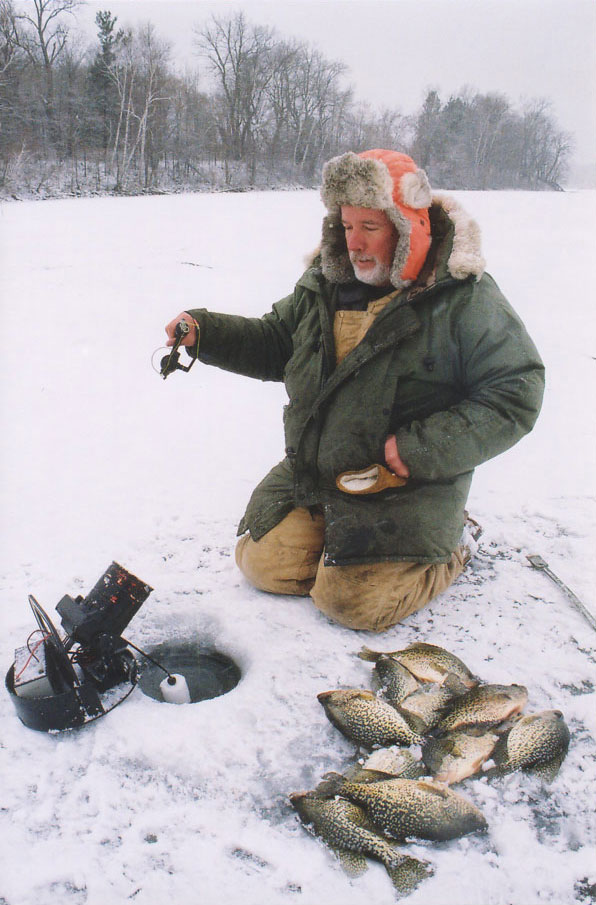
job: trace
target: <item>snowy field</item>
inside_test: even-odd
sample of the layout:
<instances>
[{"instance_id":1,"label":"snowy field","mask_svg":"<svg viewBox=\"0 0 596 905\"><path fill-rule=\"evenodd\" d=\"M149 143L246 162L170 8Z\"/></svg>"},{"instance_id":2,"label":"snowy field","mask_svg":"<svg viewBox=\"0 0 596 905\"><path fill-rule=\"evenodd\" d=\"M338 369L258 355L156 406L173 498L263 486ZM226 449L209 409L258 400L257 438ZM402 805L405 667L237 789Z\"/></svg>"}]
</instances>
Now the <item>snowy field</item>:
<instances>
[{"instance_id":1,"label":"snowy field","mask_svg":"<svg viewBox=\"0 0 596 905\"><path fill-rule=\"evenodd\" d=\"M546 362L548 382L544 408L535 431L511 451L478 469L469 507L485 528L478 557L452 589L406 623L378 636L334 626L308 602L261 594L248 586L233 566L234 531L252 488L283 453L281 414L284 389L199 366L163 381L151 368L151 353L163 343L163 325L187 306L259 315L294 286L305 254L317 244L322 208L316 192L290 192L7 203L0 208L2 482L0 663L4 674L35 625L26 598L32 593L58 622L54 607L63 594L86 594L114 559L156 589L125 632L141 648L169 639L197 638L235 657L244 674L240 684L225 697L183 708L159 703L137 690L114 713L78 731L47 735L23 727L6 692L0 694L0 905L220 905L390 905L395 896L383 866L372 863L365 876L350 881L327 849L304 832L286 796L313 787L327 770L343 770L354 758L354 749L327 720L315 694L338 687L369 686L370 666L353 656L362 644L390 651L421 639L447 647L485 680L527 685L530 710L560 708L572 732L570 752L552 786L516 773L502 780L469 779L459 788L486 813L489 834L451 842L407 845L407 850L432 862L436 873L405 901L410 905L560 905L595 902L596 634L546 576L530 569L525 555L539 553L588 606L596 612L594 556L596 327L593 295L595 194L456 193L482 225L488 268L526 323Z\"/></svg>"}]
</instances>

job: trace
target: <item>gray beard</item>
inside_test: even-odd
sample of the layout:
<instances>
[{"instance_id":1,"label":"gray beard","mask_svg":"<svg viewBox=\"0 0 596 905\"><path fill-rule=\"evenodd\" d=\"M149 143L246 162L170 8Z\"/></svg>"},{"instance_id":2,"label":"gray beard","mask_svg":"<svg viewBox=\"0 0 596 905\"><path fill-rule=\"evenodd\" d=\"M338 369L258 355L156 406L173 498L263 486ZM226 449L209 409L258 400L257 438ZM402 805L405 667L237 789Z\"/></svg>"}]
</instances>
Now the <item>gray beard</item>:
<instances>
[{"instance_id":1,"label":"gray beard","mask_svg":"<svg viewBox=\"0 0 596 905\"><path fill-rule=\"evenodd\" d=\"M373 270L361 270L356 261L352 260L352 255L350 258L356 278L361 282L375 286L382 286L390 284L390 268L382 264L377 261Z\"/></svg>"}]
</instances>

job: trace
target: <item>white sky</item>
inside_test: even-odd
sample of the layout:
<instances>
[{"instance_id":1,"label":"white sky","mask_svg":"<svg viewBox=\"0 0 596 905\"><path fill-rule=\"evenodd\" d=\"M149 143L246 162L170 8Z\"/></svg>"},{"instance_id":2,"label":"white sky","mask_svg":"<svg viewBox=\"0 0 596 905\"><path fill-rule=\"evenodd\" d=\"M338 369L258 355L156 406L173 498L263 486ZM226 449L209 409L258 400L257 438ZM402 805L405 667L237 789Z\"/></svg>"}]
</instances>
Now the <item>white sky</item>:
<instances>
[{"instance_id":1,"label":"white sky","mask_svg":"<svg viewBox=\"0 0 596 905\"><path fill-rule=\"evenodd\" d=\"M297 37L319 47L327 58L344 61L349 67L348 82L354 86L357 98L371 103L374 108L389 106L409 115L419 107L429 86L437 89L443 99L467 85L482 92L502 91L516 107L525 98L550 97L558 125L575 135L577 164L596 164L596 3L592 0L262 0L255 2L180 0L92 0L76 16L92 40L96 31L94 20L97 9L108 9L117 16L119 26L152 20L160 36L172 42L174 60L199 68L199 61L193 54L193 26L206 22L212 14L226 15L242 8L251 22L271 26L283 37Z\"/></svg>"}]
</instances>

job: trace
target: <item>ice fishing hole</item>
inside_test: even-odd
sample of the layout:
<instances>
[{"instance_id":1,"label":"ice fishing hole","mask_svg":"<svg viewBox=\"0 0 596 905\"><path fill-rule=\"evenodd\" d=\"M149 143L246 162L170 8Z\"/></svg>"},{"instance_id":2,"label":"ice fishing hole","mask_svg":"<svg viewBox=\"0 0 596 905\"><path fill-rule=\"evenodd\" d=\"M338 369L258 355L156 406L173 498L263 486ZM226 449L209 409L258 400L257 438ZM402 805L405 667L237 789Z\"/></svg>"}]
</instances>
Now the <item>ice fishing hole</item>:
<instances>
[{"instance_id":1,"label":"ice fishing hole","mask_svg":"<svg viewBox=\"0 0 596 905\"><path fill-rule=\"evenodd\" d=\"M147 651L150 656L165 667L170 673L184 676L188 685L191 703L211 699L227 693L237 685L241 677L240 669L230 657L212 648L203 648L197 643L185 641L167 641ZM141 662L139 686L146 695L163 702L160 686L165 674L162 669L149 661Z\"/></svg>"}]
</instances>

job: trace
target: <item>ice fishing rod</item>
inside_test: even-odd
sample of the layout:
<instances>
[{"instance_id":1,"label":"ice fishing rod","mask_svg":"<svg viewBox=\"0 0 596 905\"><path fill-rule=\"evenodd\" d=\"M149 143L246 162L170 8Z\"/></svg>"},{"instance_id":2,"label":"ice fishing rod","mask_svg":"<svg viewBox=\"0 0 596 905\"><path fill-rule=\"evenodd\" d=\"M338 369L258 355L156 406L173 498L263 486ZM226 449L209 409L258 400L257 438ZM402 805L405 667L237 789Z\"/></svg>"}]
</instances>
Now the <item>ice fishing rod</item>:
<instances>
[{"instance_id":1,"label":"ice fishing rod","mask_svg":"<svg viewBox=\"0 0 596 905\"><path fill-rule=\"evenodd\" d=\"M596 630L596 619L575 594L549 567L547 562L539 555L534 554L525 556L533 568L546 574L564 593L578 612L584 617L594 630Z\"/></svg>"},{"instance_id":2,"label":"ice fishing rod","mask_svg":"<svg viewBox=\"0 0 596 905\"><path fill-rule=\"evenodd\" d=\"M187 372L191 369L196 359L196 354L191 360L190 364L186 366L180 363L180 354L178 350L183 340L190 333L191 325L185 320L181 320L176 324L174 333L175 341L170 353L162 358L160 364L160 375L165 379L177 369ZM197 331L196 351L198 352L199 338L200 334L198 324L194 323Z\"/></svg>"}]
</instances>

